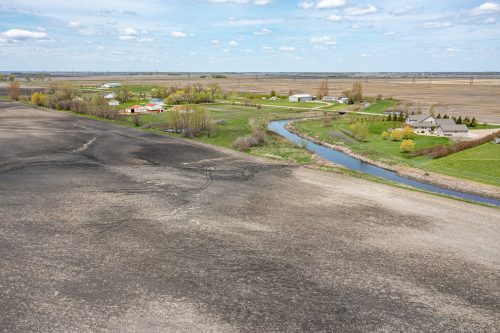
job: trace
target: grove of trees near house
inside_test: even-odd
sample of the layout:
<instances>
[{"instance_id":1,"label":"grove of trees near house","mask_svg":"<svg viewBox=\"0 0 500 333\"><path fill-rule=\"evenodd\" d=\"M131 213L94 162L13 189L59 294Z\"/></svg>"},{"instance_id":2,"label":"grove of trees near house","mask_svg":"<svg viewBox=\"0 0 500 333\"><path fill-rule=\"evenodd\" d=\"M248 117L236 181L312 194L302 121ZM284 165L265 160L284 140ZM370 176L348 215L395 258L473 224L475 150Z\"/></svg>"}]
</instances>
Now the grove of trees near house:
<instances>
[{"instance_id":1,"label":"grove of trees near house","mask_svg":"<svg viewBox=\"0 0 500 333\"><path fill-rule=\"evenodd\" d=\"M363 101L363 94L362 83L360 82L354 82L352 88L346 91L343 92L344 96L348 98L348 103L351 104L359 103Z\"/></svg>"}]
</instances>

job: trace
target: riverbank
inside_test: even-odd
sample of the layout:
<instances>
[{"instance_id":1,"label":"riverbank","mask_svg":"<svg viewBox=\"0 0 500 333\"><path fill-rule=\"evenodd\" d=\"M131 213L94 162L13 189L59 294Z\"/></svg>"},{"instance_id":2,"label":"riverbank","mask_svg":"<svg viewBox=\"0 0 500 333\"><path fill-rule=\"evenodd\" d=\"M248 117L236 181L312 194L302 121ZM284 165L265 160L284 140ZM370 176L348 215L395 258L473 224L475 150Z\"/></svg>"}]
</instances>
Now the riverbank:
<instances>
[{"instance_id":1,"label":"riverbank","mask_svg":"<svg viewBox=\"0 0 500 333\"><path fill-rule=\"evenodd\" d=\"M298 120L291 120L284 128L300 137L311 141L315 143L344 153L352 157L384 169L394 172L400 176L418 181L451 190L492 198L500 200L500 191L498 187L491 185L484 184L461 179L437 173L401 165L392 165L379 161L373 160L355 152L345 146L328 143L310 135L298 131L294 128L293 123Z\"/></svg>"}]
</instances>

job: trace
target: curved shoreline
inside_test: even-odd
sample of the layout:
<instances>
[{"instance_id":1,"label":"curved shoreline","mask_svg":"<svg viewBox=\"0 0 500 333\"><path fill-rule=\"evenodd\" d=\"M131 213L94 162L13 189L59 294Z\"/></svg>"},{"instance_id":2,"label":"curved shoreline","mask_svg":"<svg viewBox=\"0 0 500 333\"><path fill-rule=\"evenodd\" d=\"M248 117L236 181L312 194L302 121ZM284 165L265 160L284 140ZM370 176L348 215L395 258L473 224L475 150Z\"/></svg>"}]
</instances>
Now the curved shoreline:
<instances>
[{"instance_id":1,"label":"curved shoreline","mask_svg":"<svg viewBox=\"0 0 500 333\"><path fill-rule=\"evenodd\" d=\"M446 175L400 165L392 166L382 162L373 160L354 152L346 146L331 144L320 140L305 133L300 132L295 129L293 125L294 122L308 119L295 119L290 121L285 125L285 129L300 137L313 142L316 144L336 150L346 154L361 161L395 173L400 176L432 185L441 187L446 189L490 198L500 200L500 190L496 186L460 179Z\"/></svg>"}]
</instances>

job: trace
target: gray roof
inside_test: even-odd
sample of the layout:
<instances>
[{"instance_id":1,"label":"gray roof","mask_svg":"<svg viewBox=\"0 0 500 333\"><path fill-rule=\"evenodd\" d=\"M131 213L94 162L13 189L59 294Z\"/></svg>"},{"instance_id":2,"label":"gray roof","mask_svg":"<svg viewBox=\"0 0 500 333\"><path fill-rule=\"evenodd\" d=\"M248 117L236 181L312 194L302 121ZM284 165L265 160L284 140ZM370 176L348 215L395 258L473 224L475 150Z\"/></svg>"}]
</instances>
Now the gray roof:
<instances>
[{"instance_id":1,"label":"gray roof","mask_svg":"<svg viewBox=\"0 0 500 333\"><path fill-rule=\"evenodd\" d=\"M411 124L412 127L429 128L435 127L436 125L436 124L429 122L419 122Z\"/></svg>"},{"instance_id":2,"label":"gray roof","mask_svg":"<svg viewBox=\"0 0 500 333\"><path fill-rule=\"evenodd\" d=\"M437 126L444 125L446 126L455 125L455 121L452 119L436 119L436 124Z\"/></svg>"},{"instance_id":3,"label":"gray roof","mask_svg":"<svg viewBox=\"0 0 500 333\"><path fill-rule=\"evenodd\" d=\"M468 129L466 125L462 124L446 124L442 125L437 126L444 132L468 132Z\"/></svg>"},{"instance_id":4,"label":"gray roof","mask_svg":"<svg viewBox=\"0 0 500 333\"><path fill-rule=\"evenodd\" d=\"M420 122L424 120L429 117L431 117L431 115L422 114L418 114L416 115L409 115L407 119L410 121L415 122Z\"/></svg>"}]
</instances>

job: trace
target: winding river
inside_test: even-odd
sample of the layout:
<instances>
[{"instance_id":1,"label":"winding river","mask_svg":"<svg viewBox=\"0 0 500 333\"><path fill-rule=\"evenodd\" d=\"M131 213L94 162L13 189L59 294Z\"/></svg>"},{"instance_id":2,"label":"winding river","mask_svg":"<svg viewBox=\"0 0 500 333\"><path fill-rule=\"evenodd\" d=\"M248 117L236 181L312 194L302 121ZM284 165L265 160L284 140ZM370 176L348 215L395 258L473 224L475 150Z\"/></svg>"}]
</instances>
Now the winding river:
<instances>
[{"instance_id":1,"label":"winding river","mask_svg":"<svg viewBox=\"0 0 500 333\"><path fill-rule=\"evenodd\" d=\"M419 189L430 192L482 203L494 206L500 207L500 200L452 190L406 178L398 175L394 172L362 161L347 154L328 147L317 144L309 140L302 138L284 128L291 120L271 121L268 126L269 130L285 138L296 145L303 145L306 150L316 154L324 159L343 166L347 168L398 183L410 186Z\"/></svg>"}]
</instances>

